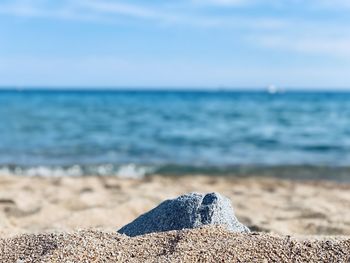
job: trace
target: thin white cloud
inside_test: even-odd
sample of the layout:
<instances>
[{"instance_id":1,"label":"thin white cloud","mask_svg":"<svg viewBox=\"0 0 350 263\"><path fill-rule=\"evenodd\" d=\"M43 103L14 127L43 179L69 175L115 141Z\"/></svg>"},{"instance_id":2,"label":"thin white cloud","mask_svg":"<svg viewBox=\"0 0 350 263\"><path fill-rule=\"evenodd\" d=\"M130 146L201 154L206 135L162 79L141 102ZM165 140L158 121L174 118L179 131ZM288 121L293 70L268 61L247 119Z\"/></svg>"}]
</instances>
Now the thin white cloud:
<instances>
[{"instance_id":1,"label":"thin white cloud","mask_svg":"<svg viewBox=\"0 0 350 263\"><path fill-rule=\"evenodd\" d=\"M270 17L256 17L252 18L250 17L237 15L229 16L221 16L206 14L186 12L186 13L170 10L164 7L152 8L138 5L134 5L117 2L89 0L79 2L81 7L95 14L102 15L100 16L121 15L131 17L137 19L152 20L164 24L191 26L198 27L240 28L263 29L267 29L265 30L280 28L284 27L287 22L282 19ZM242 2L247 0L238 0ZM226 0L218 0L221 1L228 1ZM233 0L228 0L232 3Z\"/></svg>"},{"instance_id":2,"label":"thin white cloud","mask_svg":"<svg viewBox=\"0 0 350 263\"><path fill-rule=\"evenodd\" d=\"M350 8L350 1L348 0L318 0L320 1L313 0L314 4L323 7L336 9L349 8Z\"/></svg>"},{"instance_id":3,"label":"thin white cloud","mask_svg":"<svg viewBox=\"0 0 350 263\"><path fill-rule=\"evenodd\" d=\"M163 6L153 7L126 3L118 1L90 0L62 1L60 5L54 8L46 6L44 0L38 5L36 1L31 0L23 2L17 1L5 4L0 4L0 14L25 17L49 18L54 19L66 19L82 21L108 22L111 23L118 21L122 18L127 18L139 20L153 21L161 25L178 25L196 27L203 27L234 28L239 29L244 28L269 30L284 27L286 23L283 19L268 17L257 17L253 18L245 16L233 15L235 16L221 16L189 12L184 14L170 9ZM218 0L223 4L228 4L238 0Z\"/></svg>"},{"instance_id":4,"label":"thin white cloud","mask_svg":"<svg viewBox=\"0 0 350 263\"><path fill-rule=\"evenodd\" d=\"M184 18L179 14L174 14L166 10L153 8L134 4L130 4L123 2L115 2L107 1L99 0L101 1L91 0L85 0L83 1L78 1L78 6L84 10L106 16L115 15L113 16L119 15L133 18L137 19L150 20L165 22L175 22L182 21Z\"/></svg>"},{"instance_id":5,"label":"thin white cloud","mask_svg":"<svg viewBox=\"0 0 350 263\"><path fill-rule=\"evenodd\" d=\"M13 1L10 3L4 3L0 4L0 14L4 15L20 17L31 18L56 19L60 20L91 21L105 21L106 19L102 17L99 17L93 14L89 13L77 12L76 8L68 2L64 2L64 4L54 7L56 8L49 7L45 5L46 1L44 0L39 2L29 1Z\"/></svg>"},{"instance_id":6,"label":"thin white cloud","mask_svg":"<svg viewBox=\"0 0 350 263\"><path fill-rule=\"evenodd\" d=\"M303 21L299 19L297 24L293 19L293 15L285 17L273 15L262 17L235 14L222 16L199 10L193 12L193 3L200 4L210 4L220 6L224 9L226 6L253 5L264 2L260 0L188 0L187 4L192 6L188 11L180 13L179 9L160 4L156 6L148 4L131 4L124 1L96 0L63 0L54 6L50 5L50 0L29 0L25 1L9 1L0 3L0 14L24 17L33 17L49 19L58 19L101 22L106 23L115 23L126 18L142 22L147 21L159 25L176 25L185 26L239 30L244 35L253 34L259 37L249 39L251 45L257 44L265 48L272 48L302 53L341 56L350 54L350 34L345 32L349 29L336 22L332 24L318 20L313 20L311 17ZM307 5L324 6L334 2L337 6L350 7L350 2L343 0L310 0ZM340 31L336 37L316 36L312 33L321 30L325 32ZM298 0L287 0L283 4L305 4ZM276 4L278 0L264 0L268 4ZM302 33L293 34L298 31ZM228 34L232 31L227 30Z\"/></svg>"},{"instance_id":7,"label":"thin white cloud","mask_svg":"<svg viewBox=\"0 0 350 263\"><path fill-rule=\"evenodd\" d=\"M11 15L16 16L40 16L41 14L40 9L36 8L36 7L33 3L27 4L29 3L23 3L16 1L12 2L14 3L9 3L1 4L0 7L0 13L3 14Z\"/></svg>"},{"instance_id":8,"label":"thin white cloud","mask_svg":"<svg viewBox=\"0 0 350 263\"><path fill-rule=\"evenodd\" d=\"M149 19L158 18L158 13L150 9L143 7L119 2L99 1L93 1L88 0L84 1L80 1L79 4L82 7L91 11L106 13L116 14L129 16L139 18L144 18Z\"/></svg>"},{"instance_id":9,"label":"thin white cloud","mask_svg":"<svg viewBox=\"0 0 350 263\"><path fill-rule=\"evenodd\" d=\"M310 0L306 1L304 0L192 0L192 3L199 6L213 6L225 8L232 7L255 7L259 6L267 8L275 7L280 8L289 8L294 5L302 9L316 10L319 9L338 10L342 10L345 8L350 8L350 0Z\"/></svg>"}]
</instances>

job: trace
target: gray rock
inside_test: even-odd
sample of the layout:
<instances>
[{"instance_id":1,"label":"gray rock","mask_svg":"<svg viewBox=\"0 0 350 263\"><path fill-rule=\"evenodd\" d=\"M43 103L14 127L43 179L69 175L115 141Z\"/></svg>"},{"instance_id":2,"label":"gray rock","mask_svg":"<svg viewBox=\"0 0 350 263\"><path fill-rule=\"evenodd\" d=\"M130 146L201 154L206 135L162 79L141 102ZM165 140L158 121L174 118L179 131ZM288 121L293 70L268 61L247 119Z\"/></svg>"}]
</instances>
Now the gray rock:
<instances>
[{"instance_id":1,"label":"gray rock","mask_svg":"<svg viewBox=\"0 0 350 263\"><path fill-rule=\"evenodd\" d=\"M229 199L217 193L200 194L198 193L190 193L170 200L166 200L156 207L148 212L140 216L130 223L121 228L118 232L132 237L149 233L194 228L206 225L220 225L225 227L232 232L250 232L250 230L236 219Z\"/></svg>"}]
</instances>

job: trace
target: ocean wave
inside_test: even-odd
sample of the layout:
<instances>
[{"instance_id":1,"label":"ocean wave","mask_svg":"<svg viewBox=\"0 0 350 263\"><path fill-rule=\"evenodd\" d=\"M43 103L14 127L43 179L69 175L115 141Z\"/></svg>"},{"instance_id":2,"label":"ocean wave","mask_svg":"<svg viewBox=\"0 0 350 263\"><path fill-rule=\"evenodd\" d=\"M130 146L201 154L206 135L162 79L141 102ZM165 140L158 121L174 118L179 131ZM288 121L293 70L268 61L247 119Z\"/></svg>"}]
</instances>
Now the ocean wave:
<instances>
[{"instance_id":1,"label":"ocean wave","mask_svg":"<svg viewBox=\"0 0 350 263\"><path fill-rule=\"evenodd\" d=\"M145 173L139 164L169 164L190 165L200 164L218 166L263 164L268 165L308 164L313 165L350 165L350 117L350 93L302 93L285 93L275 97L263 92L237 92L169 91L165 92L153 91L101 91L26 91L25 96L20 92L0 92L0 167L7 164L32 166L32 168L19 168L19 173L40 174L83 174L92 169L94 174L116 173L132 175ZM90 169L88 164L105 164ZM127 165L124 167L114 166L110 167L109 163ZM64 169L50 165L71 165Z\"/></svg>"},{"instance_id":2,"label":"ocean wave","mask_svg":"<svg viewBox=\"0 0 350 263\"><path fill-rule=\"evenodd\" d=\"M14 166L9 165L0 167L0 175L7 175L30 176L54 177L69 176L87 176L91 175L102 176L115 176L123 178L136 178L134 179L142 178L148 174L152 173L154 170L154 168L147 166L138 165L131 163L130 164L120 165L107 164L95 165L83 165L61 166Z\"/></svg>"},{"instance_id":3,"label":"ocean wave","mask_svg":"<svg viewBox=\"0 0 350 263\"><path fill-rule=\"evenodd\" d=\"M147 176L156 174L164 176L204 175L211 176L234 176L239 177L252 176L256 177L263 176L301 180L317 180L321 179L332 180L340 182L350 182L350 166L326 166L300 165L247 165L225 166L193 166L169 164L159 165L145 165L131 163L127 164L109 164L89 165L53 166L24 166L6 165L0 166L0 175L35 176L47 177L76 176L114 176L122 178L126 178L141 179Z\"/></svg>"}]
</instances>

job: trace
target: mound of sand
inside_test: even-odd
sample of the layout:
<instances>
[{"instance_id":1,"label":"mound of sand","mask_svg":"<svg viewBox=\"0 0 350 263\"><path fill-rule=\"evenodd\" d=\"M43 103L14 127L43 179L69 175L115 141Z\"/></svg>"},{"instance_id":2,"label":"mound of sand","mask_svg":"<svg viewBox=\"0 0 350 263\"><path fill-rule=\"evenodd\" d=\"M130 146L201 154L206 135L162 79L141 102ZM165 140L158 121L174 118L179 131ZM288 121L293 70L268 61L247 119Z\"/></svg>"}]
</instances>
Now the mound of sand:
<instances>
[{"instance_id":1,"label":"mound of sand","mask_svg":"<svg viewBox=\"0 0 350 263\"><path fill-rule=\"evenodd\" d=\"M198 229L166 232L152 234L131 238L121 234L92 231L54 234L23 235L6 239L0 240L0 262L125 262L261 262L349 262L350 256L350 239L306 240L298 240L287 236L281 237L260 233L241 234L233 233L218 227L206 227Z\"/></svg>"}]
</instances>

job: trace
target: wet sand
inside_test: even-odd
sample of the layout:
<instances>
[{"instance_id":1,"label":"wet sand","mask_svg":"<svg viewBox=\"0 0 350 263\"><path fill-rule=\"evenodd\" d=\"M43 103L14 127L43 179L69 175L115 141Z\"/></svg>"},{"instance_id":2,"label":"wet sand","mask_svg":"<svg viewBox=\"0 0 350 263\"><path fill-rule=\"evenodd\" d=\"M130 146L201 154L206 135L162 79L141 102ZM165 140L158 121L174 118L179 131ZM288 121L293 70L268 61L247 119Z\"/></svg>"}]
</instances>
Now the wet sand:
<instances>
[{"instance_id":1,"label":"wet sand","mask_svg":"<svg viewBox=\"0 0 350 263\"><path fill-rule=\"evenodd\" d=\"M347 262L349 247L349 241L346 236L350 234L350 185L323 181L294 181L271 178L250 177L246 178L211 177L199 176L169 177L153 176L142 179L122 179L114 177L55 177L57 178L0 176L0 232L1 236L0 249L3 258L8 256L9 262L16 257L32 254L44 262L60 262L59 255L68 255L66 260L74 261L74 257L88 257L84 253L90 253L98 262L109 255L111 259L128 259L136 261L150 257L150 262L172 259L185 262L206 257L210 260L221 259L260 262L264 259L288 262L293 255L301 262L305 261L306 256L313 256L311 261L318 262L322 255L330 260L323 262ZM238 219L259 234L241 235L227 233L220 229L208 229L158 234L131 239L115 233L117 229L166 199L191 191L204 192L218 191L231 199ZM82 228L86 232L76 232ZM38 241L41 245L35 246Z\"/></svg>"}]
</instances>

